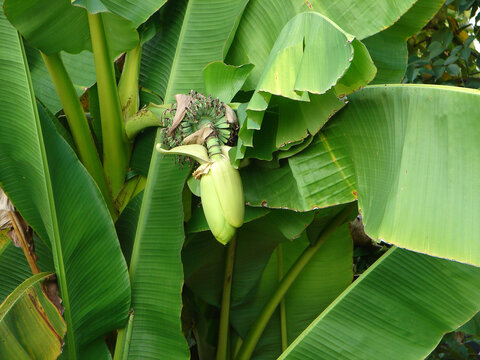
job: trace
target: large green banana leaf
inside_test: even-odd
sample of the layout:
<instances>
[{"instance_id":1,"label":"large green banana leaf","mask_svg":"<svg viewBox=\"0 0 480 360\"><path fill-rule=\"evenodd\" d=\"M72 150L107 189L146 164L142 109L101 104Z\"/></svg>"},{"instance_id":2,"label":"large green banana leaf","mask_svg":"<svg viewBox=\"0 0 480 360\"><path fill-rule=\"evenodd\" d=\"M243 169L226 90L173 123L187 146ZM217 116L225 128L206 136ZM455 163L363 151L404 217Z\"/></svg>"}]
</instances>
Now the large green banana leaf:
<instances>
[{"instance_id":1,"label":"large green banana leaf","mask_svg":"<svg viewBox=\"0 0 480 360\"><path fill-rule=\"evenodd\" d=\"M376 86L363 89L359 94L349 95L349 105L337 115L317 137L307 150L290 159L279 168L270 170L252 168L243 170L246 198L251 204L304 210L343 202L358 195L360 208L363 214L367 232L373 237L416 251L478 265L480 261L480 245L476 240L480 230L476 217L480 215L480 208L473 199L477 198L479 170L476 165L480 156L476 142L480 129L475 121L480 92L449 87L415 86ZM263 187L256 185L260 178L270 185Z\"/></svg>"},{"instance_id":2,"label":"large green banana leaf","mask_svg":"<svg viewBox=\"0 0 480 360\"><path fill-rule=\"evenodd\" d=\"M473 316L480 306L480 270L476 267L412 252L398 248L393 248L383 256L349 287L314 321L305 330L290 346L279 359L319 360L324 359L376 359L403 360L424 358L432 351L445 333L453 330Z\"/></svg>"},{"instance_id":3,"label":"large green banana leaf","mask_svg":"<svg viewBox=\"0 0 480 360\"><path fill-rule=\"evenodd\" d=\"M180 255L184 237L181 195L189 169L186 165L182 169L173 156L163 158L155 153L152 160L138 220L137 229L130 262L130 275L132 286L132 306L134 310L134 318L128 359L156 359L167 355L177 359L188 358L188 346L181 332L180 315L182 303L181 298L183 272Z\"/></svg>"},{"instance_id":4,"label":"large green banana leaf","mask_svg":"<svg viewBox=\"0 0 480 360\"><path fill-rule=\"evenodd\" d=\"M180 253L184 239L183 218L181 195L189 168L175 163L174 157L167 157L155 151L152 155L148 179L142 202L130 267L130 274L132 285L132 306L135 311L129 355L131 359L154 359L165 357L180 359L189 357L188 347L181 331L180 315L182 304L181 294L183 282L183 272ZM202 90L204 86L202 70L209 62L223 60L224 48L228 46L247 0L228 1L220 0L206 2L193 0L188 2L167 4L162 10L166 22L162 23L163 29L149 42L145 45L141 71L144 86L159 93L167 103L174 101L174 95L192 90ZM162 134L158 130L157 143Z\"/></svg>"},{"instance_id":5,"label":"large green banana leaf","mask_svg":"<svg viewBox=\"0 0 480 360\"><path fill-rule=\"evenodd\" d=\"M63 338L66 331L66 325L59 311L49 300L42 289L42 281L53 274L44 272L35 275L26 280L13 291L0 305L0 358L5 359L29 360L34 359L55 360L62 353Z\"/></svg>"},{"instance_id":6,"label":"large green banana leaf","mask_svg":"<svg viewBox=\"0 0 480 360\"><path fill-rule=\"evenodd\" d=\"M141 2L132 0L87 0L89 1L82 0L78 0L74 3L85 3L92 7L101 8L105 7L111 12L121 16L129 20L137 27L144 22L154 13L165 4L166 0L142 0Z\"/></svg>"},{"instance_id":7,"label":"large green banana leaf","mask_svg":"<svg viewBox=\"0 0 480 360\"><path fill-rule=\"evenodd\" d=\"M9 0L4 0L4 9L9 20L27 40L28 44L48 54L53 54L62 51L75 54L85 50L91 50L91 41L86 9L78 6L72 6L71 0L27 0L23 1ZM110 52L113 58L125 51L133 48L138 44L139 38L135 27L131 22L120 16L106 11L102 17L105 26L107 30L106 34ZM108 10L102 6L101 12Z\"/></svg>"},{"instance_id":8,"label":"large green banana leaf","mask_svg":"<svg viewBox=\"0 0 480 360\"><path fill-rule=\"evenodd\" d=\"M2 12L0 18L0 106L2 110L0 117L0 161L3 167L0 177L0 185L24 218L51 248L57 277L65 311L64 315L67 326L67 342L71 359L75 358L79 348L121 325L127 318L129 306L129 287L126 265L120 250L114 227L101 194L93 181L76 157L72 150L56 131L47 115L37 110L24 50L17 32L8 22Z\"/></svg>"},{"instance_id":9,"label":"large green banana leaf","mask_svg":"<svg viewBox=\"0 0 480 360\"><path fill-rule=\"evenodd\" d=\"M255 89L262 74L271 49L285 24L298 13L309 11L315 11L329 18L344 30L360 39L370 36L391 25L414 4L416 0L385 1L380 3L376 0L332 1L326 0L295 1L291 0L251 0L248 4L227 58L227 62L237 65L248 63L253 63L255 67L245 85L245 89Z\"/></svg>"},{"instance_id":10,"label":"large green banana leaf","mask_svg":"<svg viewBox=\"0 0 480 360\"><path fill-rule=\"evenodd\" d=\"M478 104L480 100L480 91L449 87L418 85L370 86L349 97L349 105L335 119L325 133L327 140L331 134L337 137L343 136L344 147L332 150L336 157L348 156L353 160L360 208L363 215L366 231L371 237L416 251L480 266L480 224L477 220L480 215L479 191L480 187L480 149L478 145L480 126L477 120L480 115Z\"/></svg>"},{"instance_id":11,"label":"large green banana leaf","mask_svg":"<svg viewBox=\"0 0 480 360\"><path fill-rule=\"evenodd\" d=\"M230 1L218 0L212 0L207 2L195 0L191 1L180 0L173 2L167 3L162 12L162 29L152 40L145 44L143 52L140 79L142 85L160 95L166 103L173 102L175 94L188 92L193 89L201 92L205 89L202 71L207 64L214 61L223 60L224 54L228 49L245 6L249 0L234 0Z\"/></svg>"},{"instance_id":12,"label":"large green banana leaf","mask_svg":"<svg viewBox=\"0 0 480 360\"><path fill-rule=\"evenodd\" d=\"M345 224L331 235L309 262L290 288L284 298L287 342L291 343L343 290L349 286L353 278L352 265L352 241L349 235L348 228ZM241 305L233 307L231 313L232 325L243 339L253 323L259 315L265 304L273 294L279 282L279 258L281 266L281 272L283 276L310 243L308 237L304 236L291 242L283 242L272 255L256 289L249 295L248 300ZM280 319L280 312L277 310L264 331L253 354L251 359L273 359L279 356L282 351Z\"/></svg>"}]
</instances>

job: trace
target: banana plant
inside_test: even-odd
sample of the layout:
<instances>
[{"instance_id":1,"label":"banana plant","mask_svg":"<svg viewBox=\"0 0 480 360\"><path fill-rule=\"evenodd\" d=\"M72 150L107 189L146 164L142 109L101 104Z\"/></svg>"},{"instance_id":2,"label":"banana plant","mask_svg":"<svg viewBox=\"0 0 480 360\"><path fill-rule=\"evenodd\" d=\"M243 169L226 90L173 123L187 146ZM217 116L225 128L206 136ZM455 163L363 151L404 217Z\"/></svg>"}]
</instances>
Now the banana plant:
<instances>
[{"instance_id":1,"label":"banana plant","mask_svg":"<svg viewBox=\"0 0 480 360\"><path fill-rule=\"evenodd\" d=\"M52 359L361 359L422 359L430 353L445 334L467 323L480 309L479 183L479 91L445 86L399 85L407 68L407 39L421 29L443 5L443 0L353 0L349 2L274 0L146 0L140 5L124 0L0 0L0 186L12 204L0 209L0 291L0 357ZM376 261L363 272L354 271L354 255L362 249L374 254Z\"/></svg>"}]
</instances>

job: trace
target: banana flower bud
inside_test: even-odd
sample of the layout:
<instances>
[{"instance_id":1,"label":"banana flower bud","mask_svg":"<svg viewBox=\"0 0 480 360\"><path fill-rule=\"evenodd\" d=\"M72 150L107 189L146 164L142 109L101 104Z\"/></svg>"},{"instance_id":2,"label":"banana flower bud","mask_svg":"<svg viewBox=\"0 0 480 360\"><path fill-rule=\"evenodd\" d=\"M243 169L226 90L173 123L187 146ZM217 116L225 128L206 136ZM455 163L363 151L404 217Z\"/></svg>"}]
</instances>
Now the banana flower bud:
<instances>
[{"instance_id":1,"label":"banana flower bud","mask_svg":"<svg viewBox=\"0 0 480 360\"><path fill-rule=\"evenodd\" d=\"M200 180L200 187L202 204L204 213L211 232L220 243L227 244L233 237L237 228L243 225L244 217L244 201L243 188L240 176L238 170L232 166L228 157L228 147L222 146L222 154L217 154L211 160L204 146L198 145L184 145L168 150L161 149L157 144L157 150L166 153L170 153L190 156L201 163L200 167L192 175Z\"/></svg>"}]
</instances>

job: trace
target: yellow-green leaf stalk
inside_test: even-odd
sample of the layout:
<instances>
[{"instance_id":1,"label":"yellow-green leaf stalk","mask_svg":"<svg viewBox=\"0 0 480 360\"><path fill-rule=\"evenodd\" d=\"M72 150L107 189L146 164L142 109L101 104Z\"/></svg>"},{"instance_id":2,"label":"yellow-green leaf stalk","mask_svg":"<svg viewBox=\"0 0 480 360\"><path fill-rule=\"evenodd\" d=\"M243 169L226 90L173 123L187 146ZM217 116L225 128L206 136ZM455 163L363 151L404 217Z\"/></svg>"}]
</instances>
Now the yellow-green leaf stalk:
<instances>
[{"instance_id":1,"label":"yellow-green leaf stalk","mask_svg":"<svg viewBox=\"0 0 480 360\"><path fill-rule=\"evenodd\" d=\"M141 52L142 48L140 43L135 48L126 52L125 61L122 73L118 86L118 90L124 121L135 115L139 109L139 89L138 89Z\"/></svg>"}]
</instances>

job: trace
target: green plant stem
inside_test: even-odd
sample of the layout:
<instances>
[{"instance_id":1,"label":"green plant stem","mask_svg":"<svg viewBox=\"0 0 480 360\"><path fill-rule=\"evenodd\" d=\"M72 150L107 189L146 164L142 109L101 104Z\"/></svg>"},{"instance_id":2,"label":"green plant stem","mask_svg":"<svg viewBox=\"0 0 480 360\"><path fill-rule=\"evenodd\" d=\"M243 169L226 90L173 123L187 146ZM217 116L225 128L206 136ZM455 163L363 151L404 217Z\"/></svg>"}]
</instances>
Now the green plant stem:
<instances>
[{"instance_id":1,"label":"green plant stem","mask_svg":"<svg viewBox=\"0 0 480 360\"><path fill-rule=\"evenodd\" d=\"M210 136L206 141L206 145L209 157L213 160L213 159L217 158L221 158L222 151L221 150L221 143L219 139L215 136Z\"/></svg>"},{"instance_id":2,"label":"green plant stem","mask_svg":"<svg viewBox=\"0 0 480 360\"><path fill-rule=\"evenodd\" d=\"M228 352L229 324L230 302L233 270L236 242L236 234L228 245L227 255L225 265L224 280L220 316L219 331L217 350L216 360L226 360Z\"/></svg>"},{"instance_id":3,"label":"green plant stem","mask_svg":"<svg viewBox=\"0 0 480 360\"><path fill-rule=\"evenodd\" d=\"M263 309L260 315L253 324L248 333L235 360L249 360L266 326L272 315L289 288L313 256L335 230L344 222L347 217L357 206L356 201L346 206L325 228L320 235L316 243L308 247L291 267L278 286L276 290Z\"/></svg>"},{"instance_id":4,"label":"green plant stem","mask_svg":"<svg viewBox=\"0 0 480 360\"><path fill-rule=\"evenodd\" d=\"M285 351L288 346L286 316L285 299L283 296L280 303L280 314L281 336L281 340L282 352ZM278 278L279 284L283 277L283 257L282 244L280 243L277 248L277 264Z\"/></svg>"},{"instance_id":5,"label":"green plant stem","mask_svg":"<svg viewBox=\"0 0 480 360\"><path fill-rule=\"evenodd\" d=\"M60 54L48 55L41 53L60 100L81 161L85 167L97 184L104 198L108 208L113 218L116 218L116 210L114 206L113 200L97 150L83 109L73 84L68 74L61 58Z\"/></svg>"},{"instance_id":6,"label":"green plant stem","mask_svg":"<svg viewBox=\"0 0 480 360\"><path fill-rule=\"evenodd\" d=\"M131 310L126 327L123 328L118 331L116 345L115 344L114 356L113 360L127 360L128 356L131 338L133 325L133 319L134 317L133 310Z\"/></svg>"},{"instance_id":7,"label":"green plant stem","mask_svg":"<svg viewBox=\"0 0 480 360\"><path fill-rule=\"evenodd\" d=\"M127 119L125 123L125 131L128 138L132 141L136 136L139 132L146 128L154 126L161 127L165 126L162 119L158 117L155 113L151 111L147 108L146 108L139 111L135 114Z\"/></svg>"},{"instance_id":8,"label":"green plant stem","mask_svg":"<svg viewBox=\"0 0 480 360\"><path fill-rule=\"evenodd\" d=\"M96 73L102 128L103 146L103 163L107 180L110 185L113 197L116 198L123 186L129 162L131 146L125 134L123 118L116 82L115 75L114 64L108 51L108 46L102 17L102 13L94 14L88 13L88 18L93 50Z\"/></svg>"},{"instance_id":9,"label":"green plant stem","mask_svg":"<svg viewBox=\"0 0 480 360\"><path fill-rule=\"evenodd\" d=\"M140 63L142 47L141 47L140 42L137 47L127 52L125 57L125 61L118 87L119 96L124 120L126 120L130 117L136 114L139 108L139 89L138 91L139 77Z\"/></svg>"},{"instance_id":10,"label":"green plant stem","mask_svg":"<svg viewBox=\"0 0 480 360\"><path fill-rule=\"evenodd\" d=\"M235 344L233 351L233 356L231 357L232 359L236 357L243 343L243 339L239 337L238 338Z\"/></svg>"}]
</instances>

